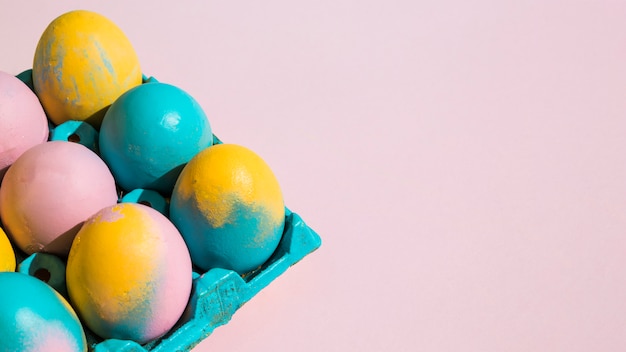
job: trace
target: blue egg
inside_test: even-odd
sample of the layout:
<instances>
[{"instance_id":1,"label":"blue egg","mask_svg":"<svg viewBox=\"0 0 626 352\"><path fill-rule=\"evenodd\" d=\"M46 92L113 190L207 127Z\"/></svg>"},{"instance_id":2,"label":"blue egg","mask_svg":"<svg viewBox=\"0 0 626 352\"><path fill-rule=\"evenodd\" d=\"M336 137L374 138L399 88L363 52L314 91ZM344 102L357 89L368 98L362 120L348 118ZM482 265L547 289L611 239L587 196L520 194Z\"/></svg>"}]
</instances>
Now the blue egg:
<instances>
[{"instance_id":1,"label":"blue egg","mask_svg":"<svg viewBox=\"0 0 626 352\"><path fill-rule=\"evenodd\" d=\"M171 193L177 178L185 164L200 151L213 144L213 136L209 121L202 108L194 98L178 87L160 82L154 82L141 85L129 90L117 99L106 112L100 131L99 143L101 156L108 165L121 188L128 191L141 188L155 190L167 196Z\"/></svg>"},{"instance_id":2,"label":"blue egg","mask_svg":"<svg viewBox=\"0 0 626 352\"><path fill-rule=\"evenodd\" d=\"M87 351L87 345L84 331L74 311L64 298L48 285L33 277L22 273L14 272L1 272L0 277L0 328L2 335L0 339L0 351Z\"/></svg>"}]
</instances>

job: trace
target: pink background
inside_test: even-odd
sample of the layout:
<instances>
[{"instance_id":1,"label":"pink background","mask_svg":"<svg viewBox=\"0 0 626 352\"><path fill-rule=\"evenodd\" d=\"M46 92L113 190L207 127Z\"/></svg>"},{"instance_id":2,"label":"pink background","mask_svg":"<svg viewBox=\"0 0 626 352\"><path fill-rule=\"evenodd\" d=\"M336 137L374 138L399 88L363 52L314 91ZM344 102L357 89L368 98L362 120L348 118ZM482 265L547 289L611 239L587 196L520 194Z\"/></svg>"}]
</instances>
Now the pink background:
<instances>
[{"instance_id":1,"label":"pink background","mask_svg":"<svg viewBox=\"0 0 626 352\"><path fill-rule=\"evenodd\" d=\"M113 4L97 1L0 1L0 70L15 74L30 66L39 35L53 18L69 10L83 8L100 12L118 24L132 40L146 73L187 90L203 105L219 138L249 147L265 158L281 182L287 204L324 238L322 247L280 277L198 347L195 351L626 351L626 19L626 1L540 0L519 1L315 0L132 2Z\"/></svg>"}]
</instances>

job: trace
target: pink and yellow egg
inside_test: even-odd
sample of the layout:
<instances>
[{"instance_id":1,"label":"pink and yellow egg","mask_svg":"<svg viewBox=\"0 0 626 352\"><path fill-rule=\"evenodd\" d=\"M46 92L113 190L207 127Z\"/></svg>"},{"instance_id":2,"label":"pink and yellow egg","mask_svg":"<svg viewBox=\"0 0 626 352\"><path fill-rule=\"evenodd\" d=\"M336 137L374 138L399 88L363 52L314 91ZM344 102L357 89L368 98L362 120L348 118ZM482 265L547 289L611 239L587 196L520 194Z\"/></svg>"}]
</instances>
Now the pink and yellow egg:
<instances>
[{"instance_id":1,"label":"pink and yellow egg","mask_svg":"<svg viewBox=\"0 0 626 352\"><path fill-rule=\"evenodd\" d=\"M191 260L186 246L178 231L168 219L156 210L140 204L122 203L101 210L84 223L72 246L67 264L67 283L69 295L78 313L89 328L103 338L125 339L145 343L158 337L170 330L183 313L191 291L192 277Z\"/></svg>"}]
</instances>

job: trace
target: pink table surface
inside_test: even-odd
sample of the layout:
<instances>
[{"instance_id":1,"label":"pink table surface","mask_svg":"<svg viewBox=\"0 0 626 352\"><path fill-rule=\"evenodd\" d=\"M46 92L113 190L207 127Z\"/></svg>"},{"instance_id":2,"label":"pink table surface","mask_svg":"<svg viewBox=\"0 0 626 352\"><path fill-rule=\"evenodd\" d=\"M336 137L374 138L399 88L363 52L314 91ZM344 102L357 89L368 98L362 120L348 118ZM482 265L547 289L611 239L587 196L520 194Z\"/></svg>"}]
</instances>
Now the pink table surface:
<instances>
[{"instance_id":1,"label":"pink table surface","mask_svg":"<svg viewBox=\"0 0 626 352\"><path fill-rule=\"evenodd\" d=\"M323 246L280 277L193 351L494 351L626 351L626 9L626 1L373 0L120 2L80 1L0 1L0 70L16 74L30 66L39 35L53 18L69 10L81 8L97 11L115 21L131 39L147 74L187 90L202 104L217 135L223 140L248 146L266 159L281 183L287 205L300 214L323 238Z\"/></svg>"}]
</instances>

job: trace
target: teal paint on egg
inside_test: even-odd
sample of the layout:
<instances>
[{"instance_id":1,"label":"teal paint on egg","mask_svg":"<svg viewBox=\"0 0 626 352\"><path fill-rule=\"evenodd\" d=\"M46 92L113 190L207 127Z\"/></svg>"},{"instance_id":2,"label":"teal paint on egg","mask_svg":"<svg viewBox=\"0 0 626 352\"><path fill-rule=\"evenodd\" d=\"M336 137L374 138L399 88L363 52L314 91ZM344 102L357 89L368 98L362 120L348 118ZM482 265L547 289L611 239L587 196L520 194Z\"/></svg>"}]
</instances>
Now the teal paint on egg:
<instances>
[{"instance_id":1,"label":"teal paint on egg","mask_svg":"<svg viewBox=\"0 0 626 352\"><path fill-rule=\"evenodd\" d=\"M231 204L226 222L217 227L200 212L195 211L199 206L193 198L186 201L174 196L172 207L172 220L178 227L187 243L193 261L197 266L206 270L213 268L225 268L244 274L256 269L266 261L275 250L280 242L284 226L284 222L274 223L272 214L261 206L250 206L236 197L227 197L223 202Z\"/></svg>"},{"instance_id":2,"label":"teal paint on egg","mask_svg":"<svg viewBox=\"0 0 626 352\"><path fill-rule=\"evenodd\" d=\"M125 191L141 188L155 190L166 196L171 193L177 178L185 164L200 151L212 145L213 137L209 121L201 107L194 98L180 88L164 83L155 82L147 84L143 84L126 92L113 103L105 115L100 131L99 143L101 155L110 168L118 183Z\"/></svg>"},{"instance_id":3,"label":"teal paint on egg","mask_svg":"<svg viewBox=\"0 0 626 352\"><path fill-rule=\"evenodd\" d=\"M158 314L155 318L154 312L156 309L154 303L157 293L153 284L146 284L142 289L145 300L139 302L120 315L120 319L113 324L109 324L105 328L107 337L112 337L123 340L141 340L137 342L145 343L149 339L154 337L146 338L151 335L150 326L154 321L158 320ZM160 310L164 307L158 307ZM103 324L100 329L105 325Z\"/></svg>"},{"instance_id":4,"label":"teal paint on egg","mask_svg":"<svg viewBox=\"0 0 626 352\"><path fill-rule=\"evenodd\" d=\"M285 219L285 209L281 190L277 179L265 161L250 149L234 144L218 144L204 150L194 157L185 167L177 181L170 202L170 220L176 225L188 245L193 263L203 270L218 268L233 270L242 275L251 272L263 265L275 251L282 237Z\"/></svg>"},{"instance_id":5,"label":"teal paint on egg","mask_svg":"<svg viewBox=\"0 0 626 352\"><path fill-rule=\"evenodd\" d=\"M85 334L76 314L64 298L46 284L39 280L26 274L15 272L1 272L0 277L0 328L2 335L0 339L0 351L65 351L69 352L78 351L87 351L87 346Z\"/></svg>"}]
</instances>

